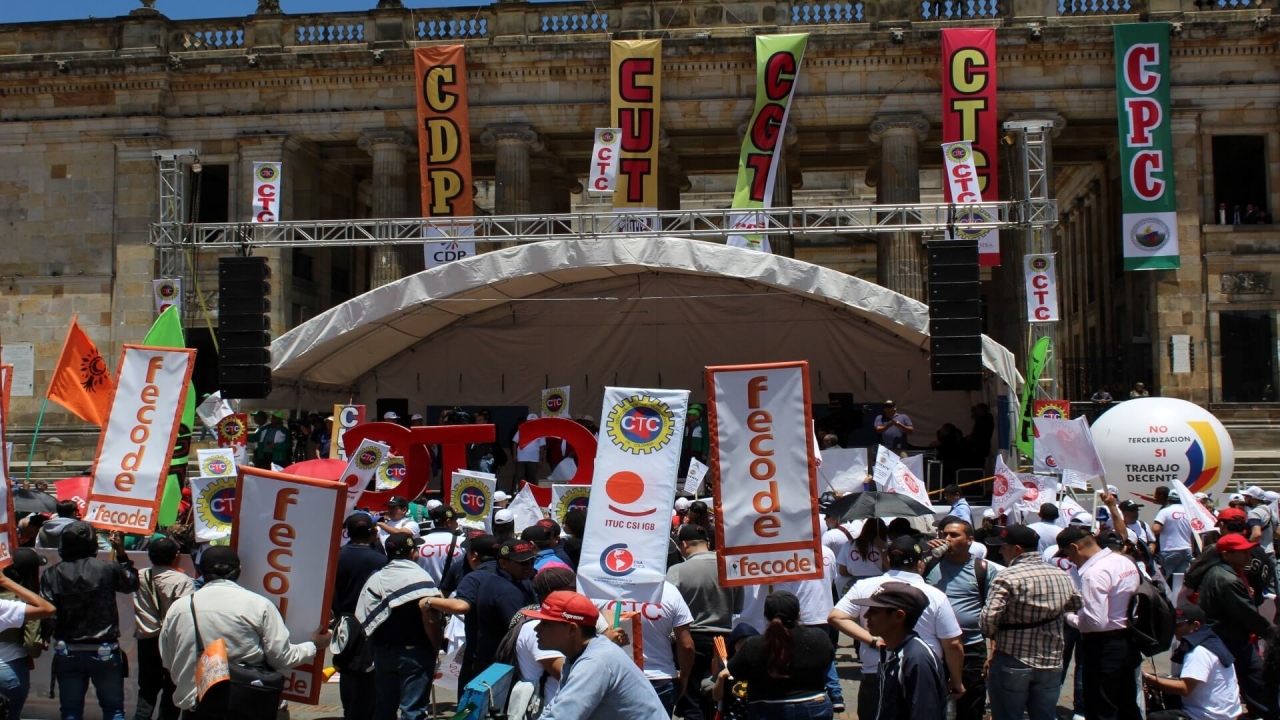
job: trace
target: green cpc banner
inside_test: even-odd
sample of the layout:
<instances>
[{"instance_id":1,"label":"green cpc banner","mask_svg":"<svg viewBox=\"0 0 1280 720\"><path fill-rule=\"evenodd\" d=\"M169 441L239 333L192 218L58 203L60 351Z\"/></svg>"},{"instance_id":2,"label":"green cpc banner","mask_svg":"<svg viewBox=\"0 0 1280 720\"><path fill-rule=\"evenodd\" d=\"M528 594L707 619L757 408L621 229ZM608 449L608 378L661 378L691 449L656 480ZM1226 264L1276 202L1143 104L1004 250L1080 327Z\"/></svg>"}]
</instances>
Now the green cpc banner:
<instances>
[{"instance_id":1,"label":"green cpc banner","mask_svg":"<svg viewBox=\"0 0 1280 720\"><path fill-rule=\"evenodd\" d=\"M756 36L757 76L755 108L743 139L732 210L771 208L780 154L791 102L798 80L800 67L809 34ZM728 245L770 252L767 235L744 234L728 237ZM746 231L760 227L763 219L757 212L731 213L732 229Z\"/></svg>"},{"instance_id":2,"label":"green cpc banner","mask_svg":"<svg viewBox=\"0 0 1280 720\"><path fill-rule=\"evenodd\" d=\"M1122 228L1125 270L1177 269L1180 263L1178 243L1170 103L1169 23L1149 22L1114 26L1123 215Z\"/></svg>"}]
</instances>

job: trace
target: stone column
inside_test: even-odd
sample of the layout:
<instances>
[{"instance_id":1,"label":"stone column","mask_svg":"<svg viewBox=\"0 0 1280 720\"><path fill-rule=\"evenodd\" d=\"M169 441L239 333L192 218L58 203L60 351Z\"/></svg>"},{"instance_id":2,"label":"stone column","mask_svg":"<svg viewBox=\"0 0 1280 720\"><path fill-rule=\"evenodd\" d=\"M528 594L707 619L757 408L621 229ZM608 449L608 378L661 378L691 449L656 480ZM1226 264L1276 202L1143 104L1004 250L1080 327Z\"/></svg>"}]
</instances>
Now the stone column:
<instances>
[{"instance_id":1,"label":"stone column","mask_svg":"<svg viewBox=\"0 0 1280 720\"><path fill-rule=\"evenodd\" d=\"M926 138L930 125L924 116L912 114L877 117L870 126L870 139L881 146L878 181L876 185L877 204L912 204L920 202L918 143ZM879 233L877 244L877 283L916 300L925 301L924 249L918 236L909 232Z\"/></svg>"},{"instance_id":2,"label":"stone column","mask_svg":"<svg viewBox=\"0 0 1280 720\"><path fill-rule=\"evenodd\" d=\"M551 155L542 155L530 158L530 187L529 211L534 214L554 214L571 212L571 196L575 183L560 159Z\"/></svg>"},{"instance_id":3,"label":"stone column","mask_svg":"<svg viewBox=\"0 0 1280 720\"><path fill-rule=\"evenodd\" d=\"M481 137L481 142L484 147L492 149L495 156L495 194L494 215L518 215L531 213L531 170L530 159L531 151L542 151L543 145L536 131L527 125L494 126L485 130Z\"/></svg>"},{"instance_id":4,"label":"stone column","mask_svg":"<svg viewBox=\"0 0 1280 720\"><path fill-rule=\"evenodd\" d=\"M681 192L689 190L692 186L687 174L681 164L679 153L673 148L669 137L664 130L659 130L658 193L658 210L681 210Z\"/></svg>"},{"instance_id":5,"label":"stone column","mask_svg":"<svg viewBox=\"0 0 1280 720\"><path fill-rule=\"evenodd\" d=\"M363 135L358 142L358 147L370 153L372 157L372 185L371 210L373 218L403 218L407 213L407 154L412 144L408 133L400 131L372 131ZM406 267L404 255L397 246L375 246L371 252L370 288L376 288L404 277Z\"/></svg>"}]
</instances>

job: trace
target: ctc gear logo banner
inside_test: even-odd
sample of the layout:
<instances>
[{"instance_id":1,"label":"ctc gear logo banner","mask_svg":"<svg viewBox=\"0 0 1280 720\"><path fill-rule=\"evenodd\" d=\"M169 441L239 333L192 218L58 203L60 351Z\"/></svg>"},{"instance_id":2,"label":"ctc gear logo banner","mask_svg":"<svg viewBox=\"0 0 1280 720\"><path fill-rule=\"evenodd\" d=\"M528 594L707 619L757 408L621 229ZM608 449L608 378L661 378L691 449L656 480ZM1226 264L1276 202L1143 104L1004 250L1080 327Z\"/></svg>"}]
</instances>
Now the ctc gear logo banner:
<instances>
[{"instance_id":1,"label":"ctc gear logo banner","mask_svg":"<svg viewBox=\"0 0 1280 720\"><path fill-rule=\"evenodd\" d=\"M616 447L634 455L649 454L666 446L674 436L675 418L671 408L665 403L652 397L643 395L634 395L624 399L609 411L606 422L606 429L609 438Z\"/></svg>"}]
</instances>

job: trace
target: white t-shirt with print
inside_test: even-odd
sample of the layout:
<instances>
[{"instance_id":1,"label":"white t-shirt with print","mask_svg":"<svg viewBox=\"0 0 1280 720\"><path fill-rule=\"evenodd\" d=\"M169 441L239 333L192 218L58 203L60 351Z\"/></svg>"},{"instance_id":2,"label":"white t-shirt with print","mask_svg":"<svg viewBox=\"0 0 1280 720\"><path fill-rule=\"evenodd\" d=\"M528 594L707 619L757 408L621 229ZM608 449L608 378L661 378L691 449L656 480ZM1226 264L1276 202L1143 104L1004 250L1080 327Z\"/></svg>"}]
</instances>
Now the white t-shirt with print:
<instances>
[{"instance_id":1,"label":"white t-shirt with print","mask_svg":"<svg viewBox=\"0 0 1280 720\"><path fill-rule=\"evenodd\" d=\"M1183 506L1179 502L1165 506L1157 513L1154 522L1162 525L1158 540L1160 552L1191 550L1192 530L1188 514Z\"/></svg>"},{"instance_id":2,"label":"white t-shirt with print","mask_svg":"<svg viewBox=\"0 0 1280 720\"><path fill-rule=\"evenodd\" d=\"M962 633L958 620L945 594L926 583L922 577L916 573L899 570L891 570L884 575L865 579L858 582L835 604L835 608L860 621L867 608L851 603L853 599L867 599L885 582L906 582L921 590L928 599L929 603L916 624L915 631L934 651L940 662L943 658L941 639L959 638ZM879 651L866 644L860 643L858 647L862 673L869 674L878 672Z\"/></svg>"},{"instance_id":3,"label":"white t-shirt with print","mask_svg":"<svg viewBox=\"0 0 1280 720\"><path fill-rule=\"evenodd\" d=\"M852 540L850 538L856 539L860 533L864 521L858 520L825 531L822 537L822 544L827 547L838 557L846 544Z\"/></svg>"},{"instance_id":4,"label":"white t-shirt with print","mask_svg":"<svg viewBox=\"0 0 1280 720\"><path fill-rule=\"evenodd\" d=\"M660 604L626 601L622 602L622 613L638 611L641 615L644 669L645 676L651 680L673 679L679 677L671 641L675 628L691 625L693 619L689 607L677 588L671 582L664 582ZM593 600L604 617L613 618L615 601Z\"/></svg>"},{"instance_id":5,"label":"white t-shirt with print","mask_svg":"<svg viewBox=\"0 0 1280 720\"><path fill-rule=\"evenodd\" d=\"M880 575L885 571L881 565L882 551L874 546L874 542L870 545L870 549L865 556L860 553L856 542L847 542L837 557L838 565L844 568L849 576L856 578L863 578Z\"/></svg>"},{"instance_id":6,"label":"white t-shirt with print","mask_svg":"<svg viewBox=\"0 0 1280 720\"><path fill-rule=\"evenodd\" d=\"M454 560L451 566L465 561L466 552L461 546L464 539L446 530L433 530L422 536L423 544L420 548L417 562L431 577L439 588L450 547L452 544Z\"/></svg>"},{"instance_id":7,"label":"white t-shirt with print","mask_svg":"<svg viewBox=\"0 0 1280 720\"><path fill-rule=\"evenodd\" d=\"M398 529L408 529L414 537L420 537L420 523L407 514L406 516L397 521L392 521L383 517L380 521ZM379 541L385 547L385 543L390 533L378 527Z\"/></svg>"},{"instance_id":8,"label":"white t-shirt with print","mask_svg":"<svg viewBox=\"0 0 1280 720\"><path fill-rule=\"evenodd\" d=\"M533 441L524 447L520 447L519 431L517 430L513 438L513 442L517 447L517 462L532 462L536 463L540 462L540 453L545 444L545 438L539 438Z\"/></svg>"},{"instance_id":9,"label":"white t-shirt with print","mask_svg":"<svg viewBox=\"0 0 1280 720\"><path fill-rule=\"evenodd\" d=\"M765 600L771 593L785 591L795 595L800 605L799 624L809 626L826 626L828 617L833 606L831 587L834 569L834 558L828 549L823 547L824 565L828 569L824 579L799 581L782 582L744 587L743 610L734 623L745 623L763 633L767 625L764 613Z\"/></svg>"},{"instance_id":10,"label":"white t-shirt with print","mask_svg":"<svg viewBox=\"0 0 1280 720\"><path fill-rule=\"evenodd\" d=\"M1181 679L1197 679L1199 683L1194 691L1183 698L1183 710L1194 720L1233 720L1242 714L1239 689L1234 669L1225 668L1214 653L1203 647L1195 647L1185 657L1181 668L1174 670Z\"/></svg>"},{"instance_id":11,"label":"white t-shirt with print","mask_svg":"<svg viewBox=\"0 0 1280 720\"><path fill-rule=\"evenodd\" d=\"M13 600L0 600L0 631L23 627L25 622L26 608L25 603ZM0 660L9 663L26 657L27 653L22 643L0 643Z\"/></svg>"}]
</instances>

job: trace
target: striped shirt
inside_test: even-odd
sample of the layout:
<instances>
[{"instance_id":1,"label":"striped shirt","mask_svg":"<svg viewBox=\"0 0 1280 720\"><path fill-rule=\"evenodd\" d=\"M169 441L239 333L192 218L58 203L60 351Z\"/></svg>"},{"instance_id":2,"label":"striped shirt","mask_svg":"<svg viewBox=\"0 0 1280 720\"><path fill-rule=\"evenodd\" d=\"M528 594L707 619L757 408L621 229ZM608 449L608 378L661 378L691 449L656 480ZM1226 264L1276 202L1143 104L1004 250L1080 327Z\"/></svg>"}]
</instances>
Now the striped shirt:
<instances>
[{"instance_id":1,"label":"striped shirt","mask_svg":"<svg viewBox=\"0 0 1280 720\"><path fill-rule=\"evenodd\" d=\"M980 626L985 637L994 637L996 650L1009 655L1033 668L1042 669L1061 668L1063 661L1064 639L1064 615L1082 608L1082 598L1067 573L1045 562L1040 553L1028 551L1020 555L992 581L987 602L980 617Z\"/></svg>"}]
</instances>

